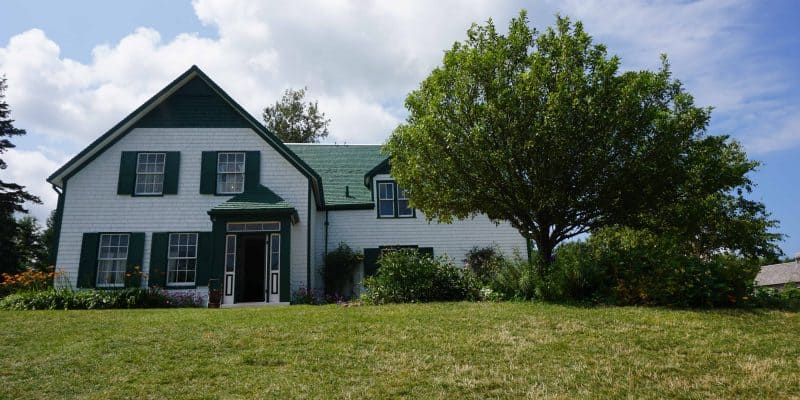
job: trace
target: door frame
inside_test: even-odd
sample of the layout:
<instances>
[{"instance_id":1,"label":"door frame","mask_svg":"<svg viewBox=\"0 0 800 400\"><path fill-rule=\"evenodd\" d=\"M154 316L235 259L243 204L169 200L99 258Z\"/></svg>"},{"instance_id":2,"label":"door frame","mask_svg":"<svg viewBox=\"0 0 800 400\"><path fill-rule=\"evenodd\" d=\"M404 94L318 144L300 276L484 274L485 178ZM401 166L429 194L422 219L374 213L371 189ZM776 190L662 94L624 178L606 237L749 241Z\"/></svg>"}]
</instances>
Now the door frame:
<instances>
[{"instance_id":1,"label":"door frame","mask_svg":"<svg viewBox=\"0 0 800 400\"><path fill-rule=\"evenodd\" d=\"M260 222L264 221L280 223L279 230L274 230L259 232L269 235L275 233L280 234L278 273L278 295L274 298L275 302L288 303L291 298L290 286L291 230L293 221L291 212L274 212L242 213L237 212L225 213L209 213L212 223L212 260L210 274L210 278L215 279L222 283L223 293L223 304L234 304L235 284L235 276L228 277L232 273L226 272L226 242L228 237L233 236L238 243L238 235L251 232L229 232L227 223L252 222ZM234 284L229 295L227 291L226 282L231 278ZM267 276L266 288L269 288L270 283ZM268 275L272 271L266 270Z\"/></svg>"},{"instance_id":2,"label":"door frame","mask_svg":"<svg viewBox=\"0 0 800 400\"><path fill-rule=\"evenodd\" d=\"M236 256L237 262L235 268L235 282L233 291L234 303L251 302L269 302L269 267L270 247L269 239L272 232L247 232L236 234L237 240ZM261 288L261 300L241 300L245 293L242 283L244 263L237 260L243 261L247 260L246 249L244 241L249 239L261 239L264 250L264 256L261 262L261 266L264 276Z\"/></svg>"}]
</instances>

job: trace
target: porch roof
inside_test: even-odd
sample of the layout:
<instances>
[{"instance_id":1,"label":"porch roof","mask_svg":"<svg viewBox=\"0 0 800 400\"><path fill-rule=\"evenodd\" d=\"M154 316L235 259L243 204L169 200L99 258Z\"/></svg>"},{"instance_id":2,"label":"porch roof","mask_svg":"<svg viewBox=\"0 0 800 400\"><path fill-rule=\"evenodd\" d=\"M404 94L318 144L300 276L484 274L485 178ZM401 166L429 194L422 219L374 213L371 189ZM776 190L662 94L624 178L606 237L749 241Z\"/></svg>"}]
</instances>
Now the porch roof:
<instances>
[{"instance_id":1,"label":"porch roof","mask_svg":"<svg viewBox=\"0 0 800 400\"><path fill-rule=\"evenodd\" d=\"M243 193L234 196L228 200L215 206L208 211L208 214L256 214L260 213L271 214L290 214L294 223L299 220L298 214L293 205L282 198L268 188L262 185L258 186Z\"/></svg>"}]
</instances>

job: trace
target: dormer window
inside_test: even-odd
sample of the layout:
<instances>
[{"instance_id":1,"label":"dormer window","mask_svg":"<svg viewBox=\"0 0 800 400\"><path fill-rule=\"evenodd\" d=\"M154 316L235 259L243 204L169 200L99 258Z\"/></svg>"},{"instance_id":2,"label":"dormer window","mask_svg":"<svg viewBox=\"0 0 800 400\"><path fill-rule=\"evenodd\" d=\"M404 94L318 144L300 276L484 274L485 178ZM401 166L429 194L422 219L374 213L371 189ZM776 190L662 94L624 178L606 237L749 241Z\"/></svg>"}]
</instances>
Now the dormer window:
<instances>
[{"instance_id":1,"label":"dormer window","mask_svg":"<svg viewBox=\"0 0 800 400\"><path fill-rule=\"evenodd\" d=\"M393 181L377 181L377 205L379 218L411 218L415 217L415 210L409 207L409 201L405 189L401 188Z\"/></svg>"}]
</instances>

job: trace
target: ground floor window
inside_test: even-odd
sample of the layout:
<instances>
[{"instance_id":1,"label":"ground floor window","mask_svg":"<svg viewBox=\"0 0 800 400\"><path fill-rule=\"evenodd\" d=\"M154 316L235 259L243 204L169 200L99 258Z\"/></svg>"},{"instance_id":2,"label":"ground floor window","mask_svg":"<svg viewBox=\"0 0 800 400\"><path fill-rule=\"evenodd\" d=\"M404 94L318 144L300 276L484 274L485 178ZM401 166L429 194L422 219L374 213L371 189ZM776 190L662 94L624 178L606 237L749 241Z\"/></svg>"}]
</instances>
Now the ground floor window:
<instances>
[{"instance_id":1,"label":"ground floor window","mask_svg":"<svg viewBox=\"0 0 800 400\"><path fill-rule=\"evenodd\" d=\"M123 287L128 254L129 238L129 234L101 234L100 239L98 257L96 287Z\"/></svg>"},{"instance_id":2,"label":"ground floor window","mask_svg":"<svg viewBox=\"0 0 800 400\"><path fill-rule=\"evenodd\" d=\"M169 246L167 270L167 286L190 286L195 284L195 280L197 261L197 249L198 233L172 233L169 237Z\"/></svg>"}]
</instances>

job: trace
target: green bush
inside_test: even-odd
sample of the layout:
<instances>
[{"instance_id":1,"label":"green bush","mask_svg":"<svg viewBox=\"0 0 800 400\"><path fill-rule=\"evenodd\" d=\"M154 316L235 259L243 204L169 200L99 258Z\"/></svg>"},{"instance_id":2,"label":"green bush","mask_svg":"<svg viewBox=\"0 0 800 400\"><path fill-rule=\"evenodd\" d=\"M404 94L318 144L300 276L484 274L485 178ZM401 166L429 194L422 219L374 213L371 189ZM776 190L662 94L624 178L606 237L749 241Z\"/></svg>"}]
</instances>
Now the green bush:
<instances>
[{"instance_id":1,"label":"green bush","mask_svg":"<svg viewBox=\"0 0 800 400\"><path fill-rule=\"evenodd\" d=\"M378 263L380 267L375 275L364 280L365 293L361 297L366 302L376 304L418 302L443 301L477 300L480 295L480 286L477 280L470 271L459 268L443 257L433 257L420 253L414 249L403 249L385 253L379 258Z\"/></svg>"},{"instance_id":2,"label":"green bush","mask_svg":"<svg viewBox=\"0 0 800 400\"><path fill-rule=\"evenodd\" d=\"M752 299L751 304L757 307L786 310L791 311L800 311L800 288L787 284L783 289L779 290L771 288L759 288L755 289Z\"/></svg>"},{"instance_id":3,"label":"green bush","mask_svg":"<svg viewBox=\"0 0 800 400\"><path fill-rule=\"evenodd\" d=\"M509 261L505 259L498 263L492 277L485 285L504 300L529 300L537 297L536 292L540 282L534 265L518 256Z\"/></svg>"},{"instance_id":4,"label":"green bush","mask_svg":"<svg viewBox=\"0 0 800 400\"><path fill-rule=\"evenodd\" d=\"M55 289L19 292L8 296L0 300L0 309L9 310L45 310L68 309L106 309L139 308L190 307L197 307L202 305L202 300L198 296L169 292L154 288L127 288L118 290L82 290L74 291L66 289Z\"/></svg>"},{"instance_id":5,"label":"green bush","mask_svg":"<svg viewBox=\"0 0 800 400\"><path fill-rule=\"evenodd\" d=\"M502 268L505 261L506 261L501 252L495 246L481 247L475 246L467 252L464 262L465 266L483 283L486 284L493 280L498 270Z\"/></svg>"},{"instance_id":6,"label":"green bush","mask_svg":"<svg viewBox=\"0 0 800 400\"><path fill-rule=\"evenodd\" d=\"M359 266L363 259L363 255L354 251L345 243L340 243L337 248L325 255L325 265L323 272L325 283L325 293L327 296L348 298L352 292L352 282L355 269Z\"/></svg>"},{"instance_id":7,"label":"green bush","mask_svg":"<svg viewBox=\"0 0 800 400\"><path fill-rule=\"evenodd\" d=\"M586 242L565 243L556 250L555 261L538 285L537 294L544 300L575 301L624 305L654 305L684 307L705 307L737 305L747 301L753 289L753 280L758 271L758 264L754 261L728 255L718 255L708 259L695 258L676 240L668 236L655 234L649 231L622 227L611 227L595 231Z\"/></svg>"}]
</instances>

